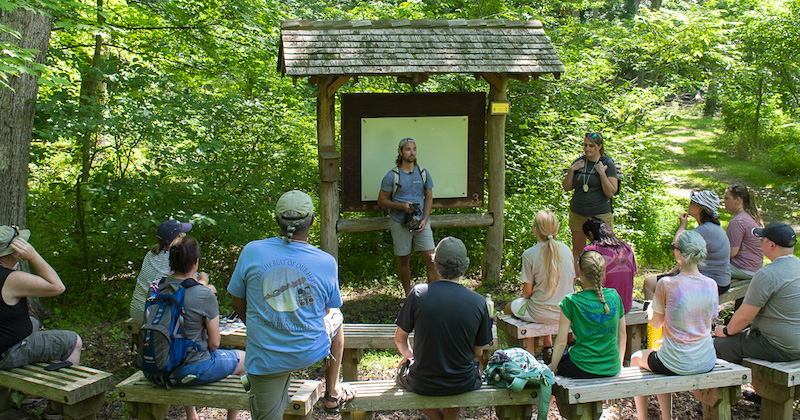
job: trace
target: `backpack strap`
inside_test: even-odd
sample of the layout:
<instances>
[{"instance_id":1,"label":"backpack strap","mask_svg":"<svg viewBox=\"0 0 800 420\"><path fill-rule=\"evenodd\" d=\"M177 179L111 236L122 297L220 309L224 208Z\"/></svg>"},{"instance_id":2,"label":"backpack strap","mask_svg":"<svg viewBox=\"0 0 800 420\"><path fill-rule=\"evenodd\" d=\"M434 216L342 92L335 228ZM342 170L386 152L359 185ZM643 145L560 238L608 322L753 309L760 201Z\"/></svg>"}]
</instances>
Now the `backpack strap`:
<instances>
[{"instance_id":1,"label":"backpack strap","mask_svg":"<svg viewBox=\"0 0 800 420\"><path fill-rule=\"evenodd\" d=\"M398 187L399 183L399 167L395 167L390 170L393 172L394 178L392 189L392 196L394 195ZM423 182L424 191L427 191L427 177L428 173L427 170L416 165L417 170L418 169Z\"/></svg>"}]
</instances>

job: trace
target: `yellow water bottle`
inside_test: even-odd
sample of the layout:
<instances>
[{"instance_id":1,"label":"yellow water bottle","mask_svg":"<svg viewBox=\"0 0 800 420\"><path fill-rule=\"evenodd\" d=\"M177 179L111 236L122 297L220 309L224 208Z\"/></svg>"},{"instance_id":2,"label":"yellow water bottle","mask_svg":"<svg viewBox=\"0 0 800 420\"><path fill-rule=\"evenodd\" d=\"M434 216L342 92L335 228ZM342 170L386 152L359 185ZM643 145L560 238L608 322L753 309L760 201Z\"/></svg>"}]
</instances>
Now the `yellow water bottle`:
<instances>
[{"instance_id":1,"label":"yellow water bottle","mask_svg":"<svg viewBox=\"0 0 800 420\"><path fill-rule=\"evenodd\" d=\"M662 328L654 328L651 324L647 323L647 347L650 349L656 350L661 347L662 333ZM649 306L650 301L645 301L643 308L646 312Z\"/></svg>"}]
</instances>

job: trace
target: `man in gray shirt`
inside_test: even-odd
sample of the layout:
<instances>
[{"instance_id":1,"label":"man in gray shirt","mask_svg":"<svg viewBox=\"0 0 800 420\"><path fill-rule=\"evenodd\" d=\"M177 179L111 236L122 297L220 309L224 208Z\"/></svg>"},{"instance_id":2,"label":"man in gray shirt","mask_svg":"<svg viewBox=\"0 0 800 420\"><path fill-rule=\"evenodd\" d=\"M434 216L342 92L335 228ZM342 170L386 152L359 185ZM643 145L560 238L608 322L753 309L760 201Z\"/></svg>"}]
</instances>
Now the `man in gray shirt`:
<instances>
[{"instance_id":1,"label":"man in gray shirt","mask_svg":"<svg viewBox=\"0 0 800 420\"><path fill-rule=\"evenodd\" d=\"M420 168L416 160L417 150L415 141L409 137L400 140L396 162L397 167L390 170L382 180L377 204L390 210L390 228L397 257L399 277L406 297L411 290L410 257L412 250L420 253L425 263L429 282L437 281L439 277L433 262L434 241L429 219L432 203L433 180L427 170Z\"/></svg>"},{"instance_id":2,"label":"man in gray shirt","mask_svg":"<svg viewBox=\"0 0 800 420\"><path fill-rule=\"evenodd\" d=\"M753 228L752 233L761 240L761 245L764 255L770 259L771 263L758 270L751 281L742 305L734 314L727 326L716 326L713 331L715 348L718 357L733 363L741 364L743 358L749 357L769 361L783 361L800 360L800 279L800 259L793 255L793 248L796 243L796 235L793 229L784 223L775 222L770 224L765 228Z\"/></svg>"}]
</instances>

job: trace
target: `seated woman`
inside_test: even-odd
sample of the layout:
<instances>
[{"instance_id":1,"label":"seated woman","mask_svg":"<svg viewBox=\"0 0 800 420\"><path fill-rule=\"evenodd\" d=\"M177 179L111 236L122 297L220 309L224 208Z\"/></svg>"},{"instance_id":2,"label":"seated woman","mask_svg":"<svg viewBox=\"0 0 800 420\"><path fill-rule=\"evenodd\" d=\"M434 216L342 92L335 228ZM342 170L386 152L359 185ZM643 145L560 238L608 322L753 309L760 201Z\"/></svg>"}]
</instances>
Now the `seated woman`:
<instances>
[{"instance_id":1,"label":"seated woman","mask_svg":"<svg viewBox=\"0 0 800 420\"><path fill-rule=\"evenodd\" d=\"M575 276L573 259L570 249L564 244L554 239L559 229L559 221L550 210L541 210L536 215L534 221L534 233L538 240L537 244L529 248L523 253L521 279L524 283L521 297L514 300L506 306L505 312L526 321L553 325L558 323L560 311L558 306L564 297L570 293L574 292L573 280ZM552 338L548 335L544 340L543 359L549 362L549 358L552 353Z\"/></svg>"},{"instance_id":2,"label":"seated woman","mask_svg":"<svg viewBox=\"0 0 800 420\"><path fill-rule=\"evenodd\" d=\"M670 277L665 277L658 282L652 302L647 311L649 322L655 329L663 327L662 346L657 350L648 349L635 352L631 358L631 365L654 372L669 375L688 375L707 372L714 368L716 355L710 332L713 318L717 315L718 296L717 283L699 272L698 265L707 257L706 245L701 235L693 231L685 231L678 236L672 247L674 256L680 266L680 274ZM662 412L661 418L667 420L671 418L671 394L658 394L657 398ZM634 397L639 420L647 420L647 396Z\"/></svg>"},{"instance_id":3,"label":"seated woman","mask_svg":"<svg viewBox=\"0 0 800 420\"><path fill-rule=\"evenodd\" d=\"M584 248L584 252L592 249L604 255L606 266L604 287L615 289L621 297L625 313L629 312L632 304L634 276L638 271L632 247L627 243L617 238L609 226L599 218L591 217L583 224L583 232L590 241L590 245Z\"/></svg>"},{"instance_id":4,"label":"seated woman","mask_svg":"<svg viewBox=\"0 0 800 420\"><path fill-rule=\"evenodd\" d=\"M730 243L730 267L732 279L750 280L756 271L762 267L764 263L760 240L751 233L752 229L763 227L763 223L757 209L754 192L748 190L744 185L734 185L727 188L723 199L723 203L726 210L734 215L727 227L726 234Z\"/></svg>"},{"instance_id":5,"label":"seated woman","mask_svg":"<svg viewBox=\"0 0 800 420\"><path fill-rule=\"evenodd\" d=\"M679 217L679 228L676 233L674 242L687 229L689 216L695 219L699 225L693 231L701 235L706 245L706 254L704 263L698 268L700 273L716 281L718 289L718 294L722 294L730 288L731 281L730 264L730 244L726 235L720 224L717 210L719 203L719 197L713 192L705 190L698 192L692 192L687 212L682 213ZM662 278L680 273L680 267L676 265L671 272L656 276L650 276L645 279L643 287L643 293L646 300L652 299L658 281Z\"/></svg>"},{"instance_id":6,"label":"seated woman","mask_svg":"<svg viewBox=\"0 0 800 420\"><path fill-rule=\"evenodd\" d=\"M613 376L619 373L625 353L626 343L626 327L622 301L616 290L603 287L606 269L604 256L597 251L589 250L582 253L579 260L579 265L581 272L580 280L583 290L566 296L560 305L561 311L558 334L555 345L553 359L549 366L552 371L559 375L574 378L591 378ZM570 328L572 327L575 343L565 352Z\"/></svg>"},{"instance_id":7,"label":"seated woman","mask_svg":"<svg viewBox=\"0 0 800 420\"><path fill-rule=\"evenodd\" d=\"M190 351L183 364L171 374L177 386L195 386L219 380L231 374L240 375L244 373L244 364L245 352L238 350L218 350L220 344L219 309L216 296L208 287L187 287L184 293L184 333L187 338L200 345L201 351ZM177 290L184 280L196 278L201 252L198 242L193 237L182 237L170 248L169 255L170 268L175 272L159 282L159 293L169 289ZM198 420L195 407L186 406L187 420ZM228 419L235 419L239 410L228 410Z\"/></svg>"}]
</instances>

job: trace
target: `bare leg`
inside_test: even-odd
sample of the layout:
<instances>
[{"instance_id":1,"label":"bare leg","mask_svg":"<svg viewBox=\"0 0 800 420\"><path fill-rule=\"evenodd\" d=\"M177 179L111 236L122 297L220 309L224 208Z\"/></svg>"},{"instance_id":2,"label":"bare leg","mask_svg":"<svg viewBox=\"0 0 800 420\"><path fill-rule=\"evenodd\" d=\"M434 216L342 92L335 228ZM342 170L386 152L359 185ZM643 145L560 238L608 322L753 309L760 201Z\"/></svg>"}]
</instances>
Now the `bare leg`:
<instances>
[{"instance_id":1,"label":"bare leg","mask_svg":"<svg viewBox=\"0 0 800 420\"><path fill-rule=\"evenodd\" d=\"M671 393L665 393L663 394L657 394L656 396L658 400L661 410L661 420L671 420L671 401L672 403Z\"/></svg>"},{"instance_id":2,"label":"bare leg","mask_svg":"<svg viewBox=\"0 0 800 420\"><path fill-rule=\"evenodd\" d=\"M579 257L584 248L587 244L587 238L583 232L584 231L579 231L571 230L572 240L572 250L575 267L575 274L579 273Z\"/></svg>"},{"instance_id":3,"label":"bare leg","mask_svg":"<svg viewBox=\"0 0 800 420\"><path fill-rule=\"evenodd\" d=\"M553 342L552 337L551 335L547 335L542 337L543 345L543 347L553 347Z\"/></svg>"},{"instance_id":4,"label":"bare leg","mask_svg":"<svg viewBox=\"0 0 800 420\"><path fill-rule=\"evenodd\" d=\"M638 420L647 420L648 404L648 396L634 396L636 411Z\"/></svg>"},{"instance_id":5,"label":"bare leg","mask_svg":"<svg viewBox=\"0 0 800 420\"><path fill-rule=\"evenodd\" d=\"M443 420L444 418L444 410L442 409L422 409L419 411L421 411L431 420Z\"/></svg>"},{"instance_id":6,"label":"bare leg","mask_svg":"<svg viewBox=\"0 0 800 420\"><path fill-rule=\"evenodd\" d=\"M397 256L398 266L398 275L402 285L404 292L404 296L406 296L410 293L411 289L410 261L410 253L409 255L401 256Z\"/></svg>"},{"instance_id":7,"label":"bare leg","mask_svg":"<svg viewBox=\"0 0 800 420\"><path fill-rule=\"evenodd\" d=\"M443 413L444 415L444 420L457 420L461 410L461 407L453 407L449 408L445 408Z\"/></svg>"},{"instance_id":8,"label":"bare leg","mask_svg":"<svg viewBox=\"0 0 800 420\"><path fill-rule=\"evenodd\" d=\"M185 411L187 420L198 420L199 418L195 407L193 406L184 406Z\"/></svg>"},{"instance_id":9,"label":"bare leg","mask_svg":"<svg viewBox=\"0 0 800 420\"><path fill-rule=\"evenodd\" d=\"M331 341L331 354L333 358L326 361L325 375L326 383L326 391L328 395L336 399L340 396L339 377L343 356L343 347L344 339L343 326L340 326L337 332ZM335 400L333 401L324 401L327 408L335 408L336 404Z\"/></svg>"},{"instance_id":10,"label":"bare leg","mask_svg":"<svg viewBox=\"0 0 800 420\"><path fill-rule=\"evenodd\" d=\"M421 255L426 266L426 270L428 282L434 282L439 280L440 276L434 264L433 258L434 254L434 250L429 250L425 251L420 251L420 255Z\"/></svg>"},{"instance_id":11,"label":"bare leg","mask_svg":"<svg viewBox=\"0 0 800 420\"><path fill-rule=\"evenodd\" d=\"M631 355L630 366L633 367L638 367L646 370L650 370L649 365L647 361L650 354L653 350L645 349L647 350L641 350L636 352ZM634 396L637 415L638 420L647 420L648 404L648 396Z\"/></svg>"},{"instance_id":12,"label":"bare leg","mask_svg":"<svg viewBox=\"0 0 800 420\"><path fill-rule=\"evenodd\" d=\"M239 410L237 409L228 409L227 412L227 420L236 420L238 416L239 412Z\"/></svg>"},{"instance_id":13,"label":"bare leg","mask_svg":"<svg viewBox=\"0 0 800 420\"><path fill-rule=\"evenodd\" d=\"M657 276L649 276L645 278L643 285L643 295L645 300L652 300L655 290L657 283Z\"/></svg>"},{"instance_id":14,"label":"bare leg","mask_svg":"<svg viewBox=\"0 0 800 420\"><path fill-rule=\"evenodd\" d=\"M77 336L77 339L75 347L70 355L66 360L70 362L74 365L79 365L80 363L80 355L82 348L82 340L80 336Z\"/></svg>"}]
</instances>

